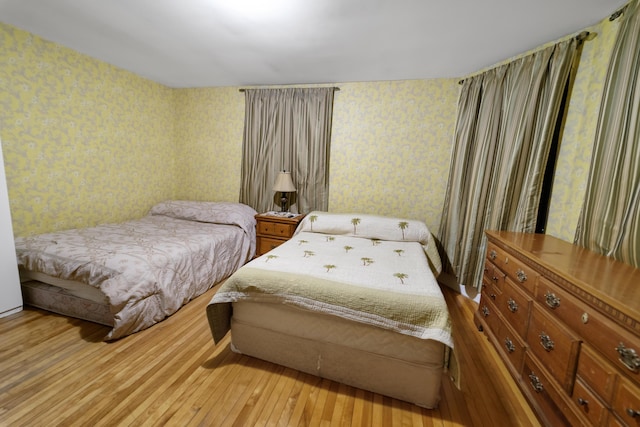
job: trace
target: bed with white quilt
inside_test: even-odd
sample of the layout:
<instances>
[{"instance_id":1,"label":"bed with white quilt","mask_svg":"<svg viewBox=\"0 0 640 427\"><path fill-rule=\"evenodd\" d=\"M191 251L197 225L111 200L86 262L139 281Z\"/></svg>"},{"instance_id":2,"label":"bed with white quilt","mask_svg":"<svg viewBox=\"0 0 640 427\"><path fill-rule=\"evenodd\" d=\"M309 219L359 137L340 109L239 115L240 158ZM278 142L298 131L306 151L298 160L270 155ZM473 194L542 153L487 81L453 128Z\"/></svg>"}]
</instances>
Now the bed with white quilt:
<instances>
[{"instance_id":1,"label":"bed with white quilt","mask_svg":"<svg viewBox=\"0 0 640 427\"><path fill-rule=\"evenodd\" d=\"M183 305L229 276L255 255L255 210L245 204L219 202L167 201L155 205L145 217L125 222L16 238L16 250L25 304L66 315L96 322L112 327L104 340L114 340L149 327L177 311Z\"/></svg>"},{"instance_id":2,"label":"bed with white quilt","mask_svg":"<svg viewBox=\"0 0 640 427\"><path fill-rule=\"evenodd\" d=\"M239 268L218 290L207 307L207 315L214 340L217 344L230 329L232 350L319 376L430 408L436 407L440 399L441 380L453 347L450 318L444 298L435 277L441 269L441 262L433 239L425 224L419 221L368 215L313 212L306 216L290 240Z\"/></svg>"}]
</instances>

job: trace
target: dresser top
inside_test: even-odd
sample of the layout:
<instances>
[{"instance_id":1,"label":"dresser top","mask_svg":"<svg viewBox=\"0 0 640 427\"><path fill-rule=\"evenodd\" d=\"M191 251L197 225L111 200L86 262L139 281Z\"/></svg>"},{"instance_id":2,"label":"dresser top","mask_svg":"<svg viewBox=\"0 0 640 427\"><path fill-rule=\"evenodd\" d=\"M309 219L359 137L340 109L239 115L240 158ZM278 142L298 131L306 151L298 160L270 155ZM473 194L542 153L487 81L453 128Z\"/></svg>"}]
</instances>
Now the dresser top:
<instances>
[{"instance_id":1,"label":"dresser top","mask_svg":"<svg viewBox=\"0 0 640 427\"><path fill-rule=\"evenodd\" d=\"M621 312L633 319L640 320L640 269L599 254L549 235L500 231L487 231L487 236L493 241L506 248L510 248L520 253L536 264L569 282L579 286L612 308Z\"/></svg>"}]
</instances>

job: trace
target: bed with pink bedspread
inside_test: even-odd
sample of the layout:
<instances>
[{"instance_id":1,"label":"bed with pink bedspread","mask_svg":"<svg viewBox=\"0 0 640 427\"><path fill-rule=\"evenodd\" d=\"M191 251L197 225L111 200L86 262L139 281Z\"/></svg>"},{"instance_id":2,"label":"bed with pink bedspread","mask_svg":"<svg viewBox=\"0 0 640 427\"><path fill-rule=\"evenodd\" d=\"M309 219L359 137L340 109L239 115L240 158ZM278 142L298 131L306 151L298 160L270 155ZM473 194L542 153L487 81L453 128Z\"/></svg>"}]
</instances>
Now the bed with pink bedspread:
<instances>
[{"instance_id":1,"label":"bed with pink bedspread","mask_svg":"<svg viewBox=\"0 0 640 427\"><path fill-rule=\"evenodd\" d=\"M17 238L16 249L25 303L59 313L105 324L113 328L104 339L113 340L149 327L177 311L180 307L229 276L255 255L255 210L245 204L217 202L167 201L155 205L146 217L126 222Z\"/></svg>"}]
</instances>

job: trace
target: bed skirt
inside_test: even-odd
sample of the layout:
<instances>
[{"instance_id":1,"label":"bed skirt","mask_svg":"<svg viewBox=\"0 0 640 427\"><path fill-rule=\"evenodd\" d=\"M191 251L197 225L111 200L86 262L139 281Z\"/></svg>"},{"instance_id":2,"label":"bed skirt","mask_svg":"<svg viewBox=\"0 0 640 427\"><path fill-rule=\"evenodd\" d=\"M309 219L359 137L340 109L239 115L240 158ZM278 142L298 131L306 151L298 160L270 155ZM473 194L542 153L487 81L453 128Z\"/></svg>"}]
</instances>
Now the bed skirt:
<instances>
[{"instance_id":1,"label":"bed skirt","mask_svg":"<svg viewBox=\"0 0 640 427\"><path fill-rule=\"evenodd\" d=\"M27 281L21 283L24 304L63 315L93 322L112 327L113 325L113 316L107 303L102 303L77 296L62 288L37 281Z\"/></svg>"},{"instance_id":2,"label":"bed skirt","mask_svg":"<svg viewBox=\"0 0 640 427\"><path fill-rule=\"evenodd\" d=\"M425 408L435 408L439 404L445 353L445 346L439 342L421 339L335 317L283 305L242 302L233 304L233 315L231 323L231 343L234 351L352 386L409 402Z\"/></svg>"}]
</instances>

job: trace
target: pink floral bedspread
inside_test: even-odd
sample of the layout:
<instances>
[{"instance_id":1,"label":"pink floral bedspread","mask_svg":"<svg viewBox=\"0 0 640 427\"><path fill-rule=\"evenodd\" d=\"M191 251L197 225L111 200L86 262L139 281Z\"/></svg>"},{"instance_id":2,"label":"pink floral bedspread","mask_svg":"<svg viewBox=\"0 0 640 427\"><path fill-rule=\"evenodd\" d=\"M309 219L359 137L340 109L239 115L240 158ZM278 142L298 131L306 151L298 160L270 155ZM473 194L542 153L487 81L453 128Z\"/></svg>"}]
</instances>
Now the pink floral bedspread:
<instances>
[{"instance_id":1,"label":"pink floral bedspread","mask_svg":"<svg viewBox=\"0 0 640 427\"><path fill-rule=\"evenodd\" d=\"M17 262L22 269L40 272L61 279L78 281L100 289L105 294L114 318L114 326L105 339L113 340L149 327L175 312L183 305L233 273L255 254L255 211L248 206L237 203L171 201L160 203L152 208L149 215L140 219L117 224L107 224L85 229L69 230L16 239Z\"/></svg>"}]
</instances>

